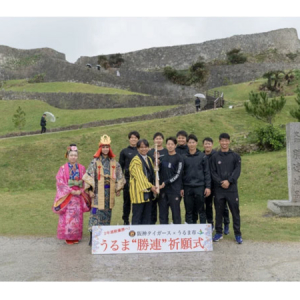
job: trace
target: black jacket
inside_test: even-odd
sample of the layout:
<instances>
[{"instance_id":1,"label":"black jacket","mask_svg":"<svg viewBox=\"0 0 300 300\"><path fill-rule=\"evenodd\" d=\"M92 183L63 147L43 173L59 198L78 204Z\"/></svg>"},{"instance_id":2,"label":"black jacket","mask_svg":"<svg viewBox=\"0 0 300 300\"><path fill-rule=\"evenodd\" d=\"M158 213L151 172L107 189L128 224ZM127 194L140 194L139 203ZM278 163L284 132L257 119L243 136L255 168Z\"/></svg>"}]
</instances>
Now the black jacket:
<instances>
[{"instance_id":1,"label":"black jacket","mask_svg":"<svg viewBox=\"0 0 300 300\"><path fill-rule=\"evenodd\" d=\"M240 175L241 169L241 157L236 153L229 149L229 151L225 152L219 151L212 156L210 165L212 178L214 182L214 187L216 191L221 191L236 192L238 191L237 186L237 182ZM221 181L228 180L230 183L228 190L221 187Z\"/></svg>"},{"instance_id":2,"label":"black jacket","mask_svg":"<svg viewBox=\"0 0 300 300\"><path fill-rule=\"evenodd\" d=\"M201 152L197 149L195 154L193 154L193 155L189 153L185 156L183 156L184 161L183 178L183 186L197 187L198 186L205 186L205 188L211 188L211 176L209 166L208 159L205 154Z\"/></svg>"},{"instance_id":3,"label":"black jacket","mask_svg":"<svg viewBox=\"0 0 300 300\"><path fill-rule=\"evenodd\" d=\"M211 159L214 154L218 152L217 151L213 149L212 149L211 153L207 155L206 155L204 150L203 152L206 156L207 157L209 162L210 170L211 172ZM211 190L213 190L214 186L213 178L211 176Z\"/></svg>"},{"instance_id":4,"label":"black jacket","mask_svg":"<svg viewBox=\"0 0 300 300\"><path fill-rule=\"evenodd\" d=\"M40 126L44 126L42 127L46 126L46 121L45 117L41 116L43 117L41 117Z\"/></svg>"},{"instance_id":5,"label":"black jacket","mask_svg":"<svg viewBox=\"0 0 300 300\"><path fill-rule=\"evenodd\" d=\"M125 175L125 178L129 180L126 182L129 182L130 175L129 172L129 166L131 161L134 156L138 154L137 148L135 147L128 146L128 147L123 149L120 153L119 159L119 163Z\"/></svg>"},{"instance_id":6,"label":"black jacket","mask_svg":"<svg viewBox=\"0 0 300 300\"><path fill-rule=\"evenodd\" d=\"M181 155L185 155L189 153L189 150L187 145L177 145L177 147L175 149L176 153L180 154Z\"/></svg>"},{"instance_id":7,"label":"black jacket","mask_svg":"<svg viewBox=\"0 0 300 300\"><path fill-rule=\"evenodd\" d=\"M171 155L167 154L161 162L159 168L159 170L160 184L165 183L165 187L161 191L164 192L168 194L180 194L180 190L182 189L182 183L183 161L183 157L180 155L176 153L175 155Z\"/></svg>"}]
</instances>

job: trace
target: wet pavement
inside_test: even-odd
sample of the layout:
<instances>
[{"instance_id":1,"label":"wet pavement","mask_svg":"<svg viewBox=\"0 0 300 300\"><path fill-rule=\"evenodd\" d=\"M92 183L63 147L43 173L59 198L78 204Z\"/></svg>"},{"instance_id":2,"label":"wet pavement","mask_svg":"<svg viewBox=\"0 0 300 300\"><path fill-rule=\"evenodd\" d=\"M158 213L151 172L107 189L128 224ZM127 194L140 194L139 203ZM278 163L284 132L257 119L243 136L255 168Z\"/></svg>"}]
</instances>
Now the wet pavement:
<instances>
[{"instance_id":1,"label":"wet pavement","mask_svg":"<svg viewBox=\"0 0 300 300\"><path fill-rule=\"evenodd\" d=\"M93 255L92 256L87 237L77 245L67 245L62 241L52 238L0 237L0 281L300 281L300 243L270 243L246 241L241 245L236 244L233 240L224 240L213 244L214 250L210 252L137 254Z\"/></svg>"}]
</instances>

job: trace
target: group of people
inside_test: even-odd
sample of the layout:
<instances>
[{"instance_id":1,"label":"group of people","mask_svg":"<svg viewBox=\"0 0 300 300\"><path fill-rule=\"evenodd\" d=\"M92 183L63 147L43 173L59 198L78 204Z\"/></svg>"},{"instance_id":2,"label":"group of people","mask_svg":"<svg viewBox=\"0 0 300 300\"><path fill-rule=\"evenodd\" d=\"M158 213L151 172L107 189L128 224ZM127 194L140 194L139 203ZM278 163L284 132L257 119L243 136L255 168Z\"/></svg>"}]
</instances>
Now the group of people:
<instances>
[{"instance_id":1,"label":"group of people","mask_svg":"<svg viewBox=\"0 0 300 300\"><path fill-rule=\"evenodd\" d=\"M220 152L213 150L213 140L208 137L203 140L204 152L198 151L198 138L193 134L188 135L184 130L177 132L176 137L168 137L164 148L164 136L161 132L154 133L153 140L156 147L151 149L148 140L141 138L137 131L133 131L128 134L129 146L121 151L118 163L111 148L111 140L109 136L103 135L100 140L99 147L87 170L77 162L78 156L77 146L73 144L69 146L66 155L68 163L61 167L57 175L57 193L52 210L59 214L58 239L64 239L69 244L78 243L82 236L82 228L83 212L90 211L89 225L90 239L90 246L92 241L92 226L103 225L110 225L112 209L115 203L115 199L123 189L123 217L124 225L156 224L159 218L159 224L169 224L169 212L171 208L173 224L182 224L180 202L183 197L185 210L185 223L194 224L199 220L200 224L210 223L216 232L213 238L214 243L221 240L224 234L229 234L229 209L232 215L235 238L238 245L243 242L240 230L240 223L239 200L237 183L241 170L241 157L229 148L230 142L230 137L226 132L219 135ZM215 209L215 224L213 216L213 205ZM132 212L131 223L129 217Z\"/></svg>"}]
</instances>

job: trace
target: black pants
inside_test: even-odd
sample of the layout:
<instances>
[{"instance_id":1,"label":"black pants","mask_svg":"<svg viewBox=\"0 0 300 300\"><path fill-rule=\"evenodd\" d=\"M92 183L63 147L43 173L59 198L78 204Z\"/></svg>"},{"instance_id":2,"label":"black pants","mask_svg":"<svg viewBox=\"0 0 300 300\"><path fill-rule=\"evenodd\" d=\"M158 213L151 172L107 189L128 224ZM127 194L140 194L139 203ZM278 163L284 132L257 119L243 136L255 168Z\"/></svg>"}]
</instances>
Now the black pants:
<instances>
[{"instance_id":1,"label":"black pants","mask_svg":"<svg viewBox=\"0 0 300 300\"><path fill-rule=\"evenodd\" d=\"M137 225L146 224L150 225L151 221L151 213L152 201L150 200L149 202L145 202L140 204L132 204L132 225Z\"/></svg>"},{"instance_id":2,"label":"black pants","mask_svg":"<svg viewBox=\"0 0 300 300\"><path fill-rule=\"evenodd\" d=\"M211 196L205 197L205 207L207 222L208 223L213 225L214 224L213 215L213 199L215 203L215 198L213 194L209 195ZM223 221L224 225L226 225L230 224L229 213L228 207L226 203L223 216ZM216 204L215 205L216 207Z\"/></svg>"},{"instance_id":3,"label":"black pants","mask_svg":"<svg viewBox=\"0 0 300 300\"><path fill-rule=\"evenodd\" d=\"M241 235L240 228L240 221L239 200L238 193L236 192L222 192L224 191L217 192L216 190L215 197L216 219L216 233L222 234L222 219L224 212L226 203L228 203L229 208L231 212L233 220L233 224L234 234L237 235Z\"/></svg>"},{"instance_id":4,"label":"black pants","mask_svg":"<svg viewBox=\"0 0 300 300\"><path fill-rule=\"evenodd\" d=\"M46 127L44 126L42 126L41 133L42 135L42 133L46 133Z\"/></svg>"},{"instance_id":5,"label":"black pants","mask_svg":"<svg viewBox=\"0 0 300 300\"><path fill-rule=\"evenodd\" d=\"M158 203L159 209L159 216L160 224L168 224L169 218L169 207L170 209L171 207L173 224L181 224L181 213L180 206L181 198L180 194L176 195L177 194L172 194L164 193L164 192L159 195Z\"/></svg>"},{"instance_id":6,"label":"black pants","mask_svg":"<svg viewBox=\"0 0 300 300\"><path fill-rule=\"evenodd\" d=\"M204 195L204 186L196 187L191 187L185 186L184 189L184 201L186 213L185 219L186 223L190 224L194 224L196 223L198 218L198 213L199 215L201 224L205 224L206 222L205 204Z\"/></svg>"},{"instance_id":7,"label":"black pants","mask_svg":"<svg viewBox=\"0 0 300 300\"><path fill-rule=\"evenodd\" d=\"M151 216L151 225L152 225L156 224L157 220L157 212L158 200L158 196L156 199L152 201Z\"/></svg>"},{"instance_id":8,"label":"black pants","mask_svg":"<svg viewBox=\"0 0 300 300\"><path fill-rule=\"evenodd\" d=\"M196 112L198 112L200 108L200 106L196 106Z\"/></svg>"},{"instance_id":9,"label":"black pants","mask_svg":"<svg viewBox=\"0 0 300 300\"><path fill-rule=\"evenodd\" d=\"M123 194L123 214L122 218L124 222L129 223L129 217L131 209L131 203L129 189L129 178L127 179L126 177L126 184L124 185Z\"/></svg>"}]
</instances>

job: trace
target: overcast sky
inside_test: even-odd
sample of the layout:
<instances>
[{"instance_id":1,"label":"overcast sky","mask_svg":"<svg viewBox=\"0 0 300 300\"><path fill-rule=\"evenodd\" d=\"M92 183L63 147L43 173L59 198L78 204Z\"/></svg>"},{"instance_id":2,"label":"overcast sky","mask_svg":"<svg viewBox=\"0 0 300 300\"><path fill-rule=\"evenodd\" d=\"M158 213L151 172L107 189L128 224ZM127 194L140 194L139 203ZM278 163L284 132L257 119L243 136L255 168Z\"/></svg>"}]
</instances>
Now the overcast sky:
<instances>
[{"instance_id":1,"label":"overcast sky","mask_svg":"<svg viewBox=\"0 0 300 300\"><path fill-rule=\"evenodd\" d=\"M70 62L74 62L81 56L93 56L101 54L122 53L154 47L170 46L197 43L244 34L250 34L285 28L296 28L299 35L300 29L300 17L294 17L171 17L48 17L0 17L0 44L21 49L28 49L48 47L66 54L66 59Z\"/></svg>"}]
</instances>

